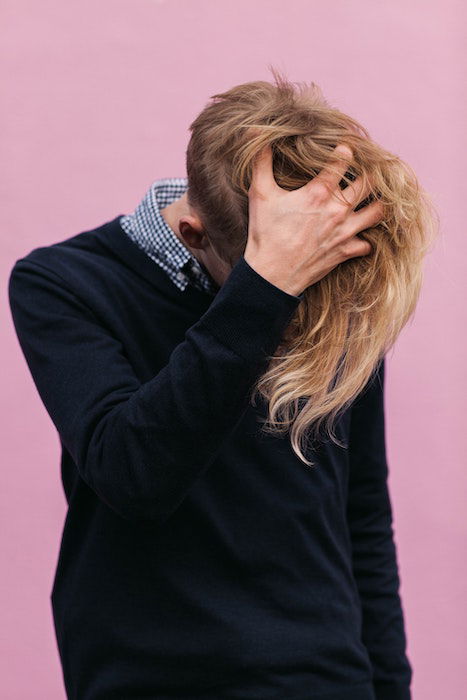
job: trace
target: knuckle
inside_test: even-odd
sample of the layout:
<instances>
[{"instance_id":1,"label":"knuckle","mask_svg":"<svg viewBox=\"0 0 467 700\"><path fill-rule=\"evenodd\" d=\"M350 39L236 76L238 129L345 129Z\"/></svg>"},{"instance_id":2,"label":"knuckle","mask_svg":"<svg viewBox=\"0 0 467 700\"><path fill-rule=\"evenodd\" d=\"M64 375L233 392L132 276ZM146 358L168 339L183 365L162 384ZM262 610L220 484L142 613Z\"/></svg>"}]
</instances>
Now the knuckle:
<instances>
[{"instance_id":1,"label":"knuckle","mask_svg":"<svg viewBox=\"0 0 467 700\"><path fill-rule=\"evenodd\" d=\"M345 259L352 257L352 251L349 245L347 244L342 244L339 249L339 252L342 258Z\"/></svg>"},{"instance_id":2,"label":"knuckle","mask_svg":"<svg viewBox=\"0 0 467 700\"><path fill-rule=\"evenodd\" d=\"M346 143L345 142L341 142L336 146L335 151L344 156L348 155L346 156L352 157L353 155L353 151L351 147Z\"/></svg>"},{"instance_id":3,"label":"knuckle","mask_svg":"<svg viewBox=\"0 0 467 700\"><path fill-rule=\"evenodd\" d=\"M323 204L329 197L329 193L327 188L325 184L316 180L312 189L309 190L312 192L312 198L314 203Z\"/></svg>"},{"instance_id":4,"label":"knuckle","mask_svg":"<svg viewBox=\"0 0 467 700\"><path fill-rule=\"evenodd\" d=\"M266 198L261 189L255 182L252 182L249 187L248 191L248 195L249 199L266 199Z\"/></svg>"},{"instance_id":5,"label":"knuckle","mask_svg":"<svg viewBox=\"0 0 467 700\"><path fill-rule=\"evenodd\" d=\"M332 209L330 213L331 220L335 223L343 223L346 218L347 218L348 214L348 209L347 209L341 205L335 205Z\"/></svg>"},{"instance_id":6,"label":"knuckle","mask_svg":"<svg viewBox=\"0 0 467 700\"><path fill-rule=\"evenodd\" d=\"M371 220L376 223L380 221L384 216L384 208L382 202L377 201L370 204L369 207L370 216Z\"/></svg>"},{"instance_id":7,"label":"knuckle","mask_svg":"<svg viewBox=\"0 0 467 700\"><path fill-rule=\"evenodd\" d=\"M354 238L349 239L348 237L343 241L341 243L339 249L341 254L346 258L353 257L356 253L356 249L358 245Z\"/></svg>"},{"instance_id":8,"label":"knuckle","mask_svg":"<svg viewBox=\"0 0 467 700\"><path fill-rule=\"evenodd\" d=\"M371 245L368 241L361 239L353 239L340 247L340 252L344 259L346 259L368 255L373 249Z\"/></svg>"}]
</instances>

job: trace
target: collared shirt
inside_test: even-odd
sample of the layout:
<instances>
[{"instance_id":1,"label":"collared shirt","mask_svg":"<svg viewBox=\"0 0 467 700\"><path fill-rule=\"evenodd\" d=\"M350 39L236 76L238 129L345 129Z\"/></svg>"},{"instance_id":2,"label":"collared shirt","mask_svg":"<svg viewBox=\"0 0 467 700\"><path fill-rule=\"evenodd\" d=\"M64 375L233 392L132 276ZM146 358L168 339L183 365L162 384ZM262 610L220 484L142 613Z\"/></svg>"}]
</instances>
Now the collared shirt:
<instances>
[{"instance_id":1,"label":"collared shirt","mask_svg":"<svg viewBox=\"0 0 467 700\"><path fill-rule=\"evenodd\" d=\"M147 253L150 258L165 270L176 286L183 291L189 283L213 295L218 292L219 286L202 266L197 259L180 240L161 214L162 209L181 197L187 189L187 178L165 178L154 181L142 200L133 213L120 218L120 223L123 229L134 242Z\"/></svg>"}]
</instances>

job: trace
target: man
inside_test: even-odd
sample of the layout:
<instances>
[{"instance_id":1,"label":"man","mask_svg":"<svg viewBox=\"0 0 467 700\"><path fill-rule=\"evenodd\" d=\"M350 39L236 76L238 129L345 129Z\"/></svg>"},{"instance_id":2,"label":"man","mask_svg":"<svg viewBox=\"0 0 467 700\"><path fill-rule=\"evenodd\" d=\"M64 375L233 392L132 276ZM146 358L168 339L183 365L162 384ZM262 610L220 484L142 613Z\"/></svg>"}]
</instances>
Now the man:
<instances>
[{"instance_id":1,"label":"man","mask_svg":"<svg viewBox=\"0 0 467 700\"><path fill-rule=\"evenodd\" d=\"M301 190L284 191L273 181L271 148L265 148L254 169L250 188L248 241L242 254L230 268L212 247L199 213L188 205L182 178L157 181L135 212L55 244L35 249L15 263L9 282L10 303L18 337L39 393L59 433L62 449L62 477L68 508L51 598L67 697L82 700L286 698L297 700L408 700L411 670L407 657L387 490L353 499L347 516L343 493L348 454L333 444L323 444L314 454L321 464L312 477L292 451L287 437L260 435L257 422L264 408L248 405L249 394L302 300L303 292L345 259L370 253L371 246L355 235L379 221L383 213L376 202L355 213L359 190L349 191L350 209L337 204L329 193L337 188L352 154L344 144L336 147L342 157L338 174L324 169ZM367 459L384 466L383 364L378 375L340 425L350 440L352 469ZM373 516L368 517L364 501L370 497ZM352 541L363 524L367 536Z\"/></svg>"}]
</instances>

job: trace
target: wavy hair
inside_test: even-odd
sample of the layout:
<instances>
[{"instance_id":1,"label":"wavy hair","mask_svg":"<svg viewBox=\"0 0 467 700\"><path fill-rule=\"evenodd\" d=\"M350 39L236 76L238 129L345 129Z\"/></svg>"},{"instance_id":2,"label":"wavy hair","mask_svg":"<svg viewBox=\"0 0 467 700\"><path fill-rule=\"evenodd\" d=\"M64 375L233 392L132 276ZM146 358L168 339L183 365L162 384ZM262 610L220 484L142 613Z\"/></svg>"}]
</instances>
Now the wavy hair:
<instances>
[{"instance_id":1,"label":"wavy hair","mask_svg":"<svg viewBox=\"0 0 467 700\"><path fill-rule=\"evenodd\" d=\"M290 433L292 448L301 461L310 467L315 465L304 454L310 438L318 440L323 424L334 443L339 444L334 431L335 422L375 375L381 362L414 312L421 290L423 261L435 238L439 220L430 197L420 185L412 168L398 157L373 141L365 128L352 117L330 106L316 83L293 83L270 66L275 82L260 81L248 82L211 96L210 101L190 125L191 134L186 153L188 183L187 196L189 205L198 213L207 236L219 257L233 266L245 251L248 235L248 194L255 158L267 143L272 147L274 176L279 187L290 190L301 187L326 166L332 167L338 160L333 151L337 143L347 143L354 153L336 195L360 175L371 189L369 196L354 207L355 211L378 197L383 205L384 219L357 235L372 244L372 253L345 260L320 280L308 287L266 369L257 381L250 398L254 405L258 394L267 402L267 418L262 428L269 433Z\"/></svg>"}]
</instances>

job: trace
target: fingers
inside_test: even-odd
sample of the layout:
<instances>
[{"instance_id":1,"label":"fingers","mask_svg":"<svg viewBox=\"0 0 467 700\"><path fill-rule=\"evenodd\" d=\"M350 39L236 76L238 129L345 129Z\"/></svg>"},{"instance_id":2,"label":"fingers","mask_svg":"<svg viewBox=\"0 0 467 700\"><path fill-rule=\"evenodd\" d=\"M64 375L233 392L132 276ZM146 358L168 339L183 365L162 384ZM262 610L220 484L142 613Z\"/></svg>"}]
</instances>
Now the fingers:
<instances>
[{"instance_id":1,"label":"fingers","mask_svg":"<svg viewBox=\"0 0 467 700\"><path fill-rule=\"evenodd\" d=\"M278 187L277 183L274 177L273 170L273 158L271 145L267 144L257 155L253 163L253 167L250 188L257 192L268 192Z\"/></svg>"},{"instance_id":2,"label":"fingers","mask_svg":"<svg viewBox=\"0 0 467 700\"><path fill-rule=\"evenodd\" d=\"M367 255L371 253L373 249L371 244L369 242L355 237L348 242L345 246L343 250L346 259Z\"/></svg>"},{"instance_id":3,"label":"fingers","mask_svg":"<svg viewBox=\"0 0 467 700\"><path fill-rule=\"evenodd\" d=\"M358 205L362 205L362 203L370 194L372 190L369 180L360 176L353 183L349 185L341 192L340 197L343 197L349 205L351 205L353 210ZM365 202L367 205L369 202Z\"/></svg>"},{"instance_id":4,"label":"fingers","mask_svg":"<svg viewBox=\"0 0 467 700\"><path fill-rule=\"evenodd\" d=\"M376 201L363 207L357 212L351 213L347 218L346 227L349 233L353 235L379 223L384 219L384 211L383 206L380 201Z\"/></svg>"},{"instance_id":5,"label":"fingers","mask_svg":"<svg viewBox=\"0 0 467 700\"><path fill-rule=\"evenodd\" d=\"M306 186L311 188L318 183L325 184L333 190L337 188L341 180L348 169L353 156L351 148L343 143L337 145L334 150L334 154L340 156L338 162L333 164L332 166L335 171L334 173L331 169L331 164L321 169L321 170Z\"/></svg>"}]
</instances>

